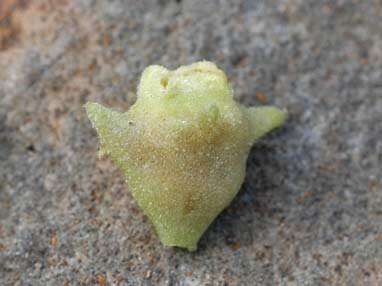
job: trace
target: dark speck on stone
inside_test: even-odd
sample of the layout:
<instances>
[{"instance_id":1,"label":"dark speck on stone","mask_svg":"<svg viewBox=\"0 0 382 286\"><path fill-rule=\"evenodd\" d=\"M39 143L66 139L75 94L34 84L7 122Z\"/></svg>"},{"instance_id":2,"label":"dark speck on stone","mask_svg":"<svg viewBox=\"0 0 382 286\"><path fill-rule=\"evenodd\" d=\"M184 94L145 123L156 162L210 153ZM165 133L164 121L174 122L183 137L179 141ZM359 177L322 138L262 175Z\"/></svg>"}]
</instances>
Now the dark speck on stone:
<instances>
[{"instance_id":1,"label":"dark speck on stone","mask_svg":"<svg viewBox=\"0 0 382 286\"><path fill-rule=\"evenodd\" d=\"M0 0L0 176L0 285L350 285L382 285L382 70L382 5L380 1L258 1L212 1L190 0L176 1L122 0L34 1ZM198 251L194 253L162 246L148 220L144 218L121 175L108 159L97 159L97 140L84 111L83 102L96 101L119 110L125 110L134 102L138 77L147 65L158 64L173 68L203 59L213 61L229 75L238 101L250 105L266 103L288 109L290 117L285 127L264 138L253 148L248 161L247 176L241 191L230 206L212 224L200 241Z\"/></svg>"}]
</instances>

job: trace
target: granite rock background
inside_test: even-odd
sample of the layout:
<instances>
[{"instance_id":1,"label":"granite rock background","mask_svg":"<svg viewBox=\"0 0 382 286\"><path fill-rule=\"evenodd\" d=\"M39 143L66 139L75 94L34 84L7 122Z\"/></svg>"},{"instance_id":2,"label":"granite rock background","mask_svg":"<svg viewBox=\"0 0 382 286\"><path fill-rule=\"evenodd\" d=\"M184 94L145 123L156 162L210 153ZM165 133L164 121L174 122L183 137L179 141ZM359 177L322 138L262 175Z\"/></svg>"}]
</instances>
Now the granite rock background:
<instances>
[{"instance_id":1,"label":"granite rock background","mask_svg":"<svg viewBox=\"0 0 382 286\"><path fill-rule=\"evenodd\" d=\"M361 285L382 285L382 2L378 0L348 0L328 1L306 0L170 1L128 0L0 0L0 285ZM272 104L288 109L290 116L286 126L266 137L253 148L248 163L247 177L242 189L230 207L217 218L200 241L198 251L194 253L162 247L149 222L139 210L119 172L108 159L97 160L97 139L84 112L83 105L87 100L97 101L119 110L126 110L135 101L135 90L140 73L149 64L160 64L173 68L202 59L212 60L225 70L233 84L237 100L248 105Z\"/></svg>"}]
</instances>

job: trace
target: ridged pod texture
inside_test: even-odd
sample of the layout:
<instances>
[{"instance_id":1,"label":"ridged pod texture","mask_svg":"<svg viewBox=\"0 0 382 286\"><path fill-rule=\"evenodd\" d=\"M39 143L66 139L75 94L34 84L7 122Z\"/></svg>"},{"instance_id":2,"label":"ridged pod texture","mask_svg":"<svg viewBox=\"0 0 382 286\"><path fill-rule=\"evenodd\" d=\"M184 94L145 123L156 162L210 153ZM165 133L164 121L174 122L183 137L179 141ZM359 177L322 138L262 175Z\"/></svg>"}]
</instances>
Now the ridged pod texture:
<instances>
[{"instance_id":1,"label":"ridged pod texture","mask_svg":"<svg viewBox=\"0 0 382 286\"><path fill-rule=\"evenodd\" d=\"M140 207L152 222L163 244L167 246L176 246L186 248L191 251L196 250L198 240L210 224L221 211L228 206L239 190L244 179L246 162L249 151L255 141L269 131L283 124L286 117L286 113L274 107L247 108L233 101L233 92L224 72L210 62L202 61L172 71L160 66L150 66L143 72L138 89L137 101L127 112L121 113L110 110L96 103L87 102L86 107L88 116L97 132L100 140L100 153L108 155L124 174L130 190Z\"/></svg>"}]
</instances>

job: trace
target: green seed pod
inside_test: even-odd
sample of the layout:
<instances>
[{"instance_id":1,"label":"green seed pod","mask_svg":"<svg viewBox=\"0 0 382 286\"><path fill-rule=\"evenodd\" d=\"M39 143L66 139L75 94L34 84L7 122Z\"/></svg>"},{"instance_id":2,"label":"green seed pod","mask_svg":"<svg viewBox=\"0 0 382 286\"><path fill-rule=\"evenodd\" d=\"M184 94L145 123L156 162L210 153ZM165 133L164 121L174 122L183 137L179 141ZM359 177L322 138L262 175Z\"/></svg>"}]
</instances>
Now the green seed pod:
<instances>
[{"instance_id":1,"label":"green seed pod","mask_svg":"<svg viewBox=\"0 0 382 286\"><path fill-rule=\"evenodd\" d=\"M198 240L210 224L223 209L227 207L239 190L245 177L246 160L251 147L255 141L271 130L283 124L286 118L286 113L274 107L245 107L233 101L233 93L225 74L211 62L202 61L170 71L160 66L150 66L144 71L139 85L137 101L126 113L112 111L96 103L87 102L86 106L87 114L100 138L100 154L109 155L113 161L123 172L134 197L143 211L150 219L164 245L183 247L191 251L196 250Z\"/></svg>"}]
</instances>

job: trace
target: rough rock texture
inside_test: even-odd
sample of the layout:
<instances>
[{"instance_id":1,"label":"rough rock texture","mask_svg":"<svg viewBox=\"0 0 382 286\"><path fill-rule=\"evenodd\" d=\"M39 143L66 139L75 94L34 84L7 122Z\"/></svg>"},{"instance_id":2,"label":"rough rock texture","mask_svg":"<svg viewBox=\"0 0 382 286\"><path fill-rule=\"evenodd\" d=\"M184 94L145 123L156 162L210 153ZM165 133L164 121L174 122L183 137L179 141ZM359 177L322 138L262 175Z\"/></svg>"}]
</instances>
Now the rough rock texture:
<instances>
[{"instance_id":1,"label":"rough rock texture","mask_svg":"<svg viewBox=\"0 0 382 286\"><path fill-rule=\"evenodd\" d=\"M198 1L48 0L44 1L1 0L0 9L0 285L382 285L382 2L378 0L362 1L285 0L281 1ZM195 254L163 247L146 219L138 209L121 175L109 160L96 160L97 140L82 106L88 100L98 101L119 110L125 110L134 100L138 76L146 65L155 63L174 68L200 59L213 60L229 74L238 100L249 105L268 103L289 109L290 117L285 127L264 139L253 149L248 163L247 178L240 193L228 209L220 215L203 237Z\"/></svg>"}]
</instances>

